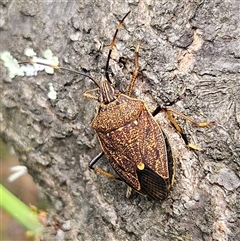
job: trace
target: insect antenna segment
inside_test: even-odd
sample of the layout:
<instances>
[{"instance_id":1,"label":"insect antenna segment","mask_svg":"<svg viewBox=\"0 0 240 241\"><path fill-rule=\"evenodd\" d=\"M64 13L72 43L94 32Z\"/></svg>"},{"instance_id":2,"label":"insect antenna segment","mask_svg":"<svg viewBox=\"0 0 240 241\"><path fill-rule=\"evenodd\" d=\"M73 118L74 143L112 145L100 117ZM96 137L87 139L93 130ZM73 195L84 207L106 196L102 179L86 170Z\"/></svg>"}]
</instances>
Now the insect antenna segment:
<instances>
[{"instance_id":1,"label":"insect antenna segment","mask_svg":"<svg viewBox=\"0 0 240 241\"><path fill-rule=\"evenodd\" d=\"M109 68L109 64L112 51L114 47L116 41L116 37L118 32L122 25L125 19L129 14L132 11L130 10L122 19L119 23L117 27L112 41L110 45L109 50L107 61L105 69L105 75L107 80L111 85L112 83L112 81L110 79L108 70Z\"/></svg>"},{"instance_id":2,"label":"insect antenna segment","mask_svg":"<svg viewBox=\"0 0 240 241\"><path fill-rule=\"evenodd\" d=\"M60 70L58 69L60 69L68 71L74 73L87 77L93 81L99 88L100 86L100 85L98 81L89 75L79 71L71 69L64 67L59 66L57 65L53 65L45 63L32 61L24 61L22 62L18 62L18 64L29 64L33 65L37 64L42 65L53 68L54 69Z\"/></svg>"}]
</instances>

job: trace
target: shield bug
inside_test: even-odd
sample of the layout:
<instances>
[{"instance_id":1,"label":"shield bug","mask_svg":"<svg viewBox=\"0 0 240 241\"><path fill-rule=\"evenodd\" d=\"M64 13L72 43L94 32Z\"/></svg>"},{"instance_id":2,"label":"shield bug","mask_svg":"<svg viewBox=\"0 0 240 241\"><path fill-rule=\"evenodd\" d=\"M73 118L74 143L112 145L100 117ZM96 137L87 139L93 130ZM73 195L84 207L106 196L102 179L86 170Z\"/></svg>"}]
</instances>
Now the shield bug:
<instances>
[{"instance_id":1,"label":"shield bug","mask_svg":"<svg viewBox=\"0 0 240 241\"><path fill-rule=\"evenodd\" d=\"M129 11L118 24L112 41L110 45L105 71L105 79L100 82L89 76L80 72L57 66L50 66L56 69L62 69L74 72L89 78L97 85L96 89L89 90L84 93L85 97L98 101L100 104L95 117L92 122L92 126L96 133L103 152L96 156L89 164L89 168L108 177L123 181L130 187L140 193L156 200L161 200L165 199L174 181L175 167L175 163L170 142L158 123L153 117L161 111L166 112L170 120L177 130L182 136L186 144L197 150L197 147L188 143L186 136L173 117L171 113L179 115L189 121L198 126L208 126L211 122L202 123L198 123L188 117L168 108L158 106L154 112L150 112L144 101L131 97L132 92L135 81L138 75L139 66L138 61L139 43L135 51L135 69L126 95L116 90L111 80L108 72L111 53L114 47L118 31L121 27L125 19L131 11ZM117 175L112 174L93 166L105 155ZM98 94L92 94L98 90ZM34 64L41 64L36 61Z\"/></svg>"}]
</instances>

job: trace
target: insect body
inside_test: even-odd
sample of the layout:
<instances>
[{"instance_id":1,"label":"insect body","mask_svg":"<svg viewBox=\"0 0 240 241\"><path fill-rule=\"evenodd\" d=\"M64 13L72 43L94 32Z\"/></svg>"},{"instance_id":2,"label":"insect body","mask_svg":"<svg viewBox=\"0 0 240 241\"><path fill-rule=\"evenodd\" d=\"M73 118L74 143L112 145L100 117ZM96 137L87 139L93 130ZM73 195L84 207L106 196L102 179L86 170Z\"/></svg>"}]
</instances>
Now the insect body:
<instances>
[{"instance_id":1,"label":"insect body","mask_svg":"<svg viewBox=\"0 0 240 241\"><path fill-rule=\"evenodd\" d=\"M95 158L90 162L89 167L94 170L109 177L122 180L132 188L141 193L157 200L162 199L166 197L173 182L174 170L174 161L169 143L165 135L162 131L158 123L156 122L143 101L130 97L134 83L138 74L138 56L139 46L138 44L135 53L135 69L128 91L128 95L122 94L115 89L108 75L108 69L111 52L114 46L117 33L123 22L129 13L129 11L119 23L110 47L106 68L106 79L100 82L94 81L98 86L99 97L90 94L97 89L85 91L84 96L99 101L100 105L96 115L92 123L92 127L96 132L103 151ZM117 174L117 176L111 174L93 166L104 154Z\"/></svg>"},{"instance_id":2,"label":"insect body","mask_svg":"<svg viewBox=\"0 0 240 241\"><path fill-rule=\"evenodd\" d=\"M119 94L114 101L107 104L101 103L99 110L92 124L97 134L104 153L119 177L131 187L141 193L149 196L154 199L164 199L166 196L173 182L174 162L172 155L171 148L166 137L162 131L159 125L148 110L143 101L129 97L123 94Z\"/></svg>"},{"instance_id":3,"label":"insect body","mask_svg":"<svg viewBox=\"0 0 240 241\"><path fill-rule=\"evenodd\" d=\"M137 45L135 53L135 69L126 95L119 92L114 87L108 73L109 63L112 50L114 46L118 30L122 25L124 20L130 12L130 10L118 24L115 34L110 46L105 72L106 79L100 82L89 76L83 73L58 66L50 66L56 69L62 69L77 73L91 79L98 87L97 89L89 90L84 93L84 96L99 101L100 105L96 115L92 122L92 126L98 136L99 141L103 151L89 163L89 168L108 177L124 181L126 184L140 193L156 200L161 200L165 199L173 183L175 171L175 164L170 144L167 137L162 130L160 126L153 117L161 111L166 112L169 118L172 123L182 136L186 144L196 149L198 148L188 142L185 135L173 117L171 113L177 114L198 126L208 126L211 122L202 123L198 123L188 117L167 108L157 107L155 111L151 113L143 101L130 97L132 92L133 87L138 74L138 60L139 44ZM94 167L96 163L104 154L117 174L117 176L109 173L101 169ZM93 95L90 93L98 91L99 95Z\"/></svg>"}]
</instances>

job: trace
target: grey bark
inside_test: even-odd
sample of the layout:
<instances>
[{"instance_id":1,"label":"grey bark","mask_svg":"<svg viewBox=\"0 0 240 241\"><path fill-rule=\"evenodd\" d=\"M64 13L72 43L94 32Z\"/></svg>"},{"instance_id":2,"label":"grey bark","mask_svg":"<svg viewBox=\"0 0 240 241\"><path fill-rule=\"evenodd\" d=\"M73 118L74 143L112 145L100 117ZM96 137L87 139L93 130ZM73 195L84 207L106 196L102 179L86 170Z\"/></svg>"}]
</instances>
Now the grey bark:
<instances>
[{"instance_id":1,"label":"grey bark","mask_svg":"<svg viewBox=\"0 0 240 241\"><path fill-rule=\"evenodd\" d=\"M156 117L171 140L177 163L175 183L167 199L162 202L151 201L135 193L128 200L125 196L126 184L110 180L89 170L88 163L101 149L91 125L91 121L95 114L97 102L83 98L82 93L95 86L87 79L61 70L53 75L42 73L35 77L17 77L11 81L7 76L5 68L1 67L1 137L13 146L19 156L21 163L27 166L30 173L53 204L53 208L48 211L50 226L44 235L45 240L143 240L161 241L176 240L238 240L240 235L239 195L240 117L240 83L239 79L240 53L239 0L229 1L165 1L77 1L1 1L1 33L0 37L1 49L10 51L14 57L20 60L24 59L23 51L27 47L31 47L39 54L49 47L60 59L62 65L90 73L97 79L101 79L108 52L108 47L118 22L128 10L132 10L120 31L110 65L117 87L124 92L129 82L134 64L134 48L140 40L140 61L141 73L137 81L134 96L144 100L151 110L158 105L176 99L181 91L185 89L185 97L174 105L173 108L199 121L214 120L215 124L206 128L197 128L178 119L191 142L201 147L204 151L200 152L189 150L163 114ZM53 84L58 96L57 101L50 101L47 96L49 83ZM107 170L112 171L104 158L99 165ZM55 219L60 221L60 227L53 233Z\"/></svg>"}]
</instances>

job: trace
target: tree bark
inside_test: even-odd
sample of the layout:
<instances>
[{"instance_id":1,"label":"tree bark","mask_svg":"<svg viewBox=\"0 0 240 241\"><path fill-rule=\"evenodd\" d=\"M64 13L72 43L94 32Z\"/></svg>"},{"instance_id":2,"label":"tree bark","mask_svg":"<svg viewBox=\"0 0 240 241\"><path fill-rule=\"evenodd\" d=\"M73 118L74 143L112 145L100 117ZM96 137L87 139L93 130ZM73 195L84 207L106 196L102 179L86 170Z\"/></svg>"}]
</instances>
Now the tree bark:
<instances>
[{"instance_id":1,"label":"tree bark","mask_svg":"<svg viewBox=\"0 0 240 241\"><path fill-rule=\"evenodd\" d=\"M118 89L123 92L127 89L134 66L134 48L140 41L140 72L134 92L134 96L145 101L150 109L176 99L179 94L184 90L185 97L176 103L173 108L199 121L217 121L208 128L197 128L179 119L180 123L191 142L201 147L204 151L198 152L186 148L183 141L173 128L164 114L160 114L157 119L169 137L177 163L175 183L167 199L162 202L151 201L135 192L128 200L125 196L126 184L112 180L88 170L88 162L99 153L101 149L91 125L98 103L92 100L86 99L81 95L88 89L95 88L89 79L68 72L60 71L52 75L42 73L34 77L17 77L11 80L7 77L6 70L1 66L1 137L14 147L22 164L26 165L34 180L38 183L53 205L52 209L48 211L51 224L44 235L45 240L143 240L172 240L238 240L240 221L239 211L240 203L239 191L240 121L240 83L239 79L240 59L240 50L239 1L168 1L102 1L28 1L1 1L1 51L8 50L17 60L25 60L23 53L25 48L31 47L40 55L48 47L59 58L62 65L88 73L100 80L104 72L109 46L119 20L131 9L130 13L119 32L110 63L110 70ZM48 83L52 83L57 93L57 101L48 100ZM99 166L113 173L107 161L104 157ZM56 218L60 223L57 232L53 233Z\"/></svg>"}]
</instances>

